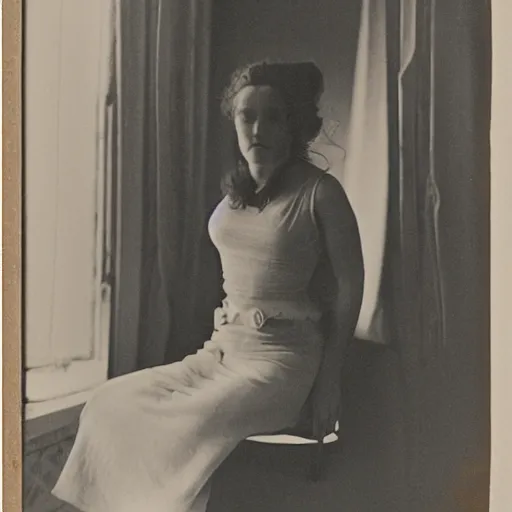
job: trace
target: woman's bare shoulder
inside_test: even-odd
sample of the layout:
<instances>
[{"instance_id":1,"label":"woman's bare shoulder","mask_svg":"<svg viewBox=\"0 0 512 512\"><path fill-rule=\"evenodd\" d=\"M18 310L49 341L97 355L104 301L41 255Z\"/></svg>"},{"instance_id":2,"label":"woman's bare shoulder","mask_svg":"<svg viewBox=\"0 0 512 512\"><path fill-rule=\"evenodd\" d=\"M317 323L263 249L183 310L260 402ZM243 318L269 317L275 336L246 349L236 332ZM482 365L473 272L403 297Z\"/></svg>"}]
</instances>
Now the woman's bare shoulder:
<instances>
[{"instance_id":1,"label":"woman's bare shoulder","mask_svg":"<svg viewBox=\"0 0 512 512\"><path fill-rule=\"evenodd\" d=\"M351 210L351 206L342 184L337 178L328 172L316 166L312 163L306 160L302 160L297 164L297 168L303 176L315 186L315 204L318 204L321 209L329 208L329 205L333 206L338 209L341 208Z\"/></svg>"},{"instance_id":2,"label":"woman's bare shoulder","mask_svg":"<svg viewBox=\"0 0 512 512\"><path fill-rule=\"evenodd\" d=\"M355 223L355 215L348 197L341 182L334 176L328 173L324 173L317 185L314 198L314 207L317 214L321 219L344 219L345 223L351 224Z\"/></svg>"},{"instance_id":3,"label":"woman's bare shoulder","mask_svg":"<svg viewBox=\"0 0 512 512\"><path fill-rule=\"evenodd\" d=\"M334 202L340 206L346 207L350 207L350 204L344 188L340 181L334 176L328 172L320 171L323 173L318 182L316 193L316 198L319 203L330 203Z\"/></svg>"}]
</instances>

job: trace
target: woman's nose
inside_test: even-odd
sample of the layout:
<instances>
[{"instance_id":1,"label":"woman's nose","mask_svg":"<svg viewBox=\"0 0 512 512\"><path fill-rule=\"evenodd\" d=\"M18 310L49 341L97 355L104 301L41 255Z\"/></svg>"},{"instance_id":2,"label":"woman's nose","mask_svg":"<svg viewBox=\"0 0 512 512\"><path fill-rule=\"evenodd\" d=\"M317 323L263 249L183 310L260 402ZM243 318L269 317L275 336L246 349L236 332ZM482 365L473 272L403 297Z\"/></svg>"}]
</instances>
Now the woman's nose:
<instances>
[{"instance_id":1,"label":"woman's nose","mask_svg":"<svg viewBox=\"0 0 512 512\"><path fill-rule=\"evenodd\" d=\"M262 121L260 120L256 120L253 124L253 135L261 135L262 132L264 127Z\"/></svg>"}]
</instances>

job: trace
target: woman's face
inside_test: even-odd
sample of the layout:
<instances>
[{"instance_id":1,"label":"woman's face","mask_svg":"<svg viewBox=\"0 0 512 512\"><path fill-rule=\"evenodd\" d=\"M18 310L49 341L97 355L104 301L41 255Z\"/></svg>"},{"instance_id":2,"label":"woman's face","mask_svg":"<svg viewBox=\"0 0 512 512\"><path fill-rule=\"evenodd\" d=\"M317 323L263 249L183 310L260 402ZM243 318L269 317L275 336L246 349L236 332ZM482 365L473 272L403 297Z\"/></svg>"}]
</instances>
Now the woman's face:
<instances>
[{"instance_id":1,"label":"woman's face","mask_svg":"<svg viewBox=\"0 0 512 512\"><path fill-rule=\"evenodd\" d=\"M286 106L278 92L270 86L245 86L237 95L234 100L234 122L240 151L250 165L261 166L271 166L278 165L289 157L291 140Z\"/></svg>"}]
</instances>

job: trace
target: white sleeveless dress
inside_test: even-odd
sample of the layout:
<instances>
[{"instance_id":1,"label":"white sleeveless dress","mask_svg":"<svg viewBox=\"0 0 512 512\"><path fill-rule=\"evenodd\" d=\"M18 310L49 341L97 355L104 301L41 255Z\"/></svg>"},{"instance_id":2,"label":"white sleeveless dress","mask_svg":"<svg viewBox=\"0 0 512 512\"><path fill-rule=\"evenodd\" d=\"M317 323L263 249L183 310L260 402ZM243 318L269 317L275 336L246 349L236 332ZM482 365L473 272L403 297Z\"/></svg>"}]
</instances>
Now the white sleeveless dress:
<instances>
[{"instance_id":1,"label":"white sleeveless dress","mask_svg":"<svg viewBox=\"0 0 512 512\"><path fill-rule=\"evenodd\" d=\"M312 279L322 260L323 246L313 213L314 191L324 172L311 166L299 164L284 170L282 191L263 209L232 210L225 198L216 208L209 222L210 235L220 254L224 273L225 302L216 312L215 330L201 350L179 362L140 371L113 379L99 388L84 407L75 443L52 494L86 512L204 512L207 505L211 475L238 443L252 435L278 431L296 424L309 394L321 361L323 340L318 322L322 308L311 292Z\"/></svg>"}]
</instances>

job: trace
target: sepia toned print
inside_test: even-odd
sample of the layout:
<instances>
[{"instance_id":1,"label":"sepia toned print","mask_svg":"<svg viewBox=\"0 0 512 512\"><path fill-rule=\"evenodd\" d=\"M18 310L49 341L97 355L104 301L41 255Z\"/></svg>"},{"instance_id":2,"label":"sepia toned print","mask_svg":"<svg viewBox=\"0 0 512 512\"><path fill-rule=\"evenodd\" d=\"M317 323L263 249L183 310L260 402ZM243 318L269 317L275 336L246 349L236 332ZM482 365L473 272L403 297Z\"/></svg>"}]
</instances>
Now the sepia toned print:
<instances>
[{"instance_id":1,"label":"sepia toned print","mask_svg":"<svg viewBox=\"0 0 512 512\"><path fill-rule=\"evenodd\" d=\"M266 510L467 510L468 480L489 481L489 320L488 201L490 101L490 9L475 1L460 7L424 0L412 2L360 0L344 4L322 0L313 13L307 2L178 2L159 0L149 2L29 0L25 3L24 116L24 408L23 510L165 511ZM468 76L478 84L462 94L457 84ZM488 491L472 500L488 507Z\"/></svg>"}]
</instances>

